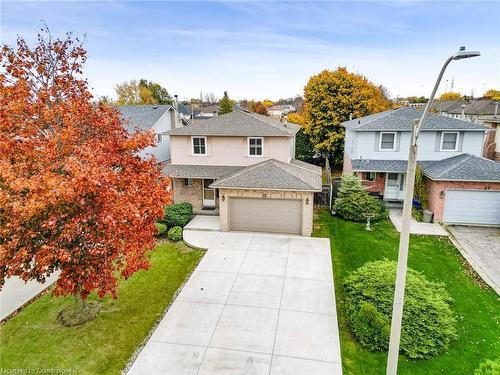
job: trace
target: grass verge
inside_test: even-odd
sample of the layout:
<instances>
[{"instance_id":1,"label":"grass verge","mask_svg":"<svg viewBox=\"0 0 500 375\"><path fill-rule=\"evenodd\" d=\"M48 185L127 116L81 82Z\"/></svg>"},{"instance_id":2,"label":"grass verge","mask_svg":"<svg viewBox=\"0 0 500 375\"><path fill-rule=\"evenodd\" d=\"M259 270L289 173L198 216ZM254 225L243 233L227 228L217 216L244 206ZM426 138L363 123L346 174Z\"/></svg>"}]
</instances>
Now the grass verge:
<instances>
[{"instance_id":1,"label":"grass verge","mask_svg":"<svg viewBox=\"0 0 500 375\"><path fill-rule=\"evenodd\" d=\"M452 308L457 317L458 339L452 342L447 351L429 360L411 360L400 355L399 366L399 374L471 374L483 359L496 359L500 350L500 301L495 292L480 281L448 239L430 236L412 236L410 240L409 267L422 272L430 280L443 282L447 290L454 300ZM344 306L343 282L348 273L367 262L384 258L396 260L399 241L399 234L388 220L372 224L373 232L365 231L363 223L352 223L332 216L326 211L317 211L315 221L315 237L330 237L341 344L343 370L345 374L378 374L385 373L386 353L366 351L353 338L348 329Z\"/></svg>"},{"instance_id":2,"label":"grass verge","mask_svg":"<svg viewBox=\"0 0 500 375\"><path fill-rule=\"evenodd\" d=\"M119 374L131 357L136 349L148 335L151 329L163 315L165 310L171 303L175 293L194 269L202 256L202 252L188 248L182 242L176 243L163 242L158 245L151 255L151 268L146 271L139 271L129 279L120 283L118 299L105 298L100 311L94 319L80 327L68 328L57 322L57 314L74 301L71 297L55 298L48 293L28 305L1 326L0 348L0 368L3 372L8 369L34 369L40 373L45 369L67 369L61 373L82 374ZM91 300L97 299L92 295Z\"/></svg>"}]
</instances>

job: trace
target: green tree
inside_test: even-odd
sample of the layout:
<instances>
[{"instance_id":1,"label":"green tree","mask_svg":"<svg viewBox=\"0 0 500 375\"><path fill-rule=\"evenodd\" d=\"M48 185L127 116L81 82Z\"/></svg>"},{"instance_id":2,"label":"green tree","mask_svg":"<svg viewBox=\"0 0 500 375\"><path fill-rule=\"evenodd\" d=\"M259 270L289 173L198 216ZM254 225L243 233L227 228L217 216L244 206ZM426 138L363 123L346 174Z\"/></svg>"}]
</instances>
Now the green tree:
<instances>
[{"instance_id":1,"label":"green tree","mask_svg":"<svg viewBox=\"0 0 500 375\"><path fill-rule=\"evenodd\" d=\"M316 153L313 145L310 141L309 137L305 134L301 128L296 134L295 143L295 158L307 162L311 161L314 157Z\"/></svg>"},{"instance_id":2,"label":"green tree","mask_svg":"<svg viewBox=\"0 0 500 375\"><path fill-rule=\"evenodd\" d=\"M221 115L232 112L234 103L228 96L227 91L224 91L224 93L223 97L220 102L219 107L219 115Z\"/></svg>"},{"instance_id":3,"label":"green tree","mask_svg":"<svg viewBox=\"0 0 500 375\"><path fill-rule=\"evenodd\" d=\"M152 98L154 102L153 104L172 104L172 99L168 92L168 90L159 84L152 81L148 81L142 78L139 82L139 86L145 88L149 91Z\"/></svg>"},{"instance_id":4,"label":"green tree","mask_svg":"<svg viewBox=\"0 0 500 375\"><path fill-rule=\"evenodd\" d=\"M328 155L335 164L341 164L343 157L343 150L344 130L340 123L349 120L351 114L355 118L386 110L391 107L391 102L386 99L384 91L360 74L349 73L346 68L342 67L334 71L325 70L310 78L304 90L305 101L304 106L304 133L310 136L311 141L317 150Z\"/></svg>"},{"instance_id":5,"label":"green tree","mask_svg":"<svg viewBox=\"0 0 500 375\"><path fill-rule=\"evenodd\" d=\"M115 85L115 91L118 97L117 104L122 105L141 104L140 101L139 88L137 80L131 80Z\"/></svg>"}]
</instances>

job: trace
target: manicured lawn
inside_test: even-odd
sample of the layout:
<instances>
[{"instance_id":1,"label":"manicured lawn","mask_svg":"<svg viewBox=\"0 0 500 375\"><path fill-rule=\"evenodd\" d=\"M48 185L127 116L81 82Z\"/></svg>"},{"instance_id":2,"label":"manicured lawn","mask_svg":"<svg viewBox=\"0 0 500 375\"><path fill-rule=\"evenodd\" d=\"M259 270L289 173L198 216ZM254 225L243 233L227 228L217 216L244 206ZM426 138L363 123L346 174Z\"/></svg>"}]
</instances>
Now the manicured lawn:
<instances>
[{"instance_id":1,"label":"manicured lawn","mask_svg":"<svg viewBox=\"0 0 500 375\"><path fill-rule=\"evenodd\" d=\"M120 283L118 300L105 299L102 309L94 320L78 328L65 328L56 321L57 314L68 304L74 303L72 298L54 298L47 294L27 306L17 315L1 326L1 340L0 369L23 368L45 369L49 368L72 369L74 374L119 374L137 348L147 336L154 324L162 317L174 294L194 269L202 256L202 252L190 249L181 243L175 244L165 242L158 245L151 255L152 267L147 271L140 271L128 280Z\"/></svg>"},{"instance_id":2,"label":"manicured lawn","mask_svg":"<svg viewBox=\"0 0 500 375\"><path fill-rule=\"evenodd\" d=\"M410 241L409 266L424 273L429 280L444 282L449 293L454 299L453 308L457 318L458 338L445 353L428 360L410 360L400 355L399 374L471 374L483 358L496 359L500 352L500 300L492 289L480 284L464 262L458 251L445 239L428 236L412 236ZM342 283L348 273L368 261L386 258L396 260L399 238L399 234L388 220L372 224L373 232L364 231L364 224L348 222L331 216L327 211L320 211L316 213L315 235L319 237L329 237L331 242L338 315L341 334L341 345L343 368L345 374L385 374L386 353L379 352L375 353L365 350L355 342L348 330L345 313L343 306L344 295Z\"/></svg>"}]
</instances>

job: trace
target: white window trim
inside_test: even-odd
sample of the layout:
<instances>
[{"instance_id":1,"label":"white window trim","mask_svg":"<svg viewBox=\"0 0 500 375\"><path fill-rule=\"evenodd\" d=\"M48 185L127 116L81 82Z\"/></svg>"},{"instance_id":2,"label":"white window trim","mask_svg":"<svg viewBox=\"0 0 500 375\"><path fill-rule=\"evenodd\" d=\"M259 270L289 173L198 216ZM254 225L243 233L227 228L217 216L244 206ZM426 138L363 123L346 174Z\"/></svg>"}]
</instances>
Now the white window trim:
<instances>
[{"instance_id":1,"label":"white window trim","mask_svg":"<svg viewBox=\"0 0 500 375\"><path fill-rule=\"evenodd\" d=\"M397 132L380 132L379 147L379 151L394 151L396 150L397 138ZM382 139L384 134L393 134L394 136L393 148L391 149L384 149L380 146L382 146Z\"/></svg>"},{"instance_id":2,"label":"white window trim","mask_svg":"<svg viewBox=\"0 0 500 375\"><path fill-rule=\"evenodd\" d=\"M208 148L207 137L205 136L191 136L191 155L194 156L207 156L208 154ZM202 138L204 139L205 147L205 153L203 154L196 154L194 151L194 139L197 138Z\"/></svg>"},{"instance_id":3,"label":"white window trim","mask_svg":"<svg viewBox=\"0 0 500 375\"><path fill-rule=\"evenodd\" d=\"M441 135L440 147L440 151L445 152L454 152L458 151L459 146L459 142L460 132L442 132ZM455 147L454 149L443 149L444 137L445 134L456 134L456 138Z\"/></svg>"},{"instance_id":4,"label":"white window trim","mask_svg":"<svg viewBox=\"0 0 500 375\"><path fill-rule=\"evenodd\" d=\"M377 178L377 172L366 172L366 181L373 182L375 182ZM368 177L369 174L373 174L373 178L374 176L373 180L369 180Z\"/></svg>"},{"instance_id":5,"label":"white window trim","mask_svg":"<svg viewBox=\"0 0 500 375\"><path fill-rule=\"evenodd\" d=\"M259 158L264 157L264 137L247 137L247 156L250 157L255 157ZM251 155L250 152L250 140L252 139L260 139L261 141L261 145L262 155Z\"/></svg>"},{"instance_id":6,"label":"white window trim","mask_svg":"<svg viewBox=\"0 0 500 375\"><path fill-rule=\"evenodd\" d=\"M168 135L169 134L162 133L158 133L157 136L157 140L159 144L166 143Z\"/></svg>"}]
</instances>

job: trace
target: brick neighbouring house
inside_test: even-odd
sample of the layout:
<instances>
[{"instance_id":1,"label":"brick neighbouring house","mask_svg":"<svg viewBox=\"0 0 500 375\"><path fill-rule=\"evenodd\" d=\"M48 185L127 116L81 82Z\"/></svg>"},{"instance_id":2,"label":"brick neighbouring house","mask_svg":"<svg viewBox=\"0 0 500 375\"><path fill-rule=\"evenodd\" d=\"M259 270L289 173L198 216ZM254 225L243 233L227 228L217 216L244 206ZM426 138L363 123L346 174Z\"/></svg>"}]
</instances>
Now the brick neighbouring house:
<instances>
[{"instance_id":1,"label":"brick neighbouring house","mask_svg":"<svg viewBox=\"0 0 500 375\"><path fill-rule=\"evenodd\" d=\"M470 122L434 114L430 114L422 130L419 140L418 161L424 175L428 190L429 208L434 214L434 220L449 223L500 225L500 164L482 157L485 133L490 132L491 128ZM358 173L369 190L380 195L385 201L403 201L405 186L405 176L412 121L420 117L421 110L414 108L400 108L348 121L343 123L346 130L344 164L344 172L352 171Z\"/></svg>"}]
</instances>

